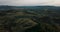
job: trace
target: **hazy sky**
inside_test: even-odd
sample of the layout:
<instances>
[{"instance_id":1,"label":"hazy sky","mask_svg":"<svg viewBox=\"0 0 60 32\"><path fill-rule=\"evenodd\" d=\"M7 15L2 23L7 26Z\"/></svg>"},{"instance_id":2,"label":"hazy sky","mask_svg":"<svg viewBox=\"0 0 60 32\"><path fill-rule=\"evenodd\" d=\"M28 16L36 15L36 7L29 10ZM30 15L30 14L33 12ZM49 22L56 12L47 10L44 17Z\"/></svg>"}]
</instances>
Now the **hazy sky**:
<instances>
[{"instance_id":1,"label":"hazy sky","mask_svg":"<svg viewBox=\"0 0 60 32\"><path fill-rule=\"evenodd\" d=\"M20 6L34 6L39 5L37 6L42 5L49 5L60 6L60 0L0 0L0 5L12 5L17 6L15 5Z\"/></svg>"}]
</instances>

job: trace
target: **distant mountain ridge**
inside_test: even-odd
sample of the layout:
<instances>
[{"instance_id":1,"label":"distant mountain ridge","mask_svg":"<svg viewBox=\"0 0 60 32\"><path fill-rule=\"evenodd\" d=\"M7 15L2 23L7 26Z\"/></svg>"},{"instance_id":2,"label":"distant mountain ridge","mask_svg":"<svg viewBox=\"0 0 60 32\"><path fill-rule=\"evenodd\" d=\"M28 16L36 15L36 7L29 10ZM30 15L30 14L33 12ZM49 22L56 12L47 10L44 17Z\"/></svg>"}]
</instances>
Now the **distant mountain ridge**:
<instances>
[{"instance_id":1,"label":"distant mountain ridge","mask_svg":"<svg viewBox=\"0 0 60 32\"><path fill-rule=\"evenodd\" d=\"M7 10L14 9L16 7L14 6L10 6L2 5L1 7L0 5L0 10Z\"/></svg>"},{"instance_id":2,"label":"distant mountain ridge","mask_svg":"<svg viewBox=\"0 0 60 32\"><path fill-rule=\"evenodd\" d=\"M44 10L42 9L54 10L60 10L60 7L50 6L12 6L2 5L1 7L0 5L0 10L5 10L16 9L22 8L33 9L39 9Z\"/></svg>"}]
</instances>

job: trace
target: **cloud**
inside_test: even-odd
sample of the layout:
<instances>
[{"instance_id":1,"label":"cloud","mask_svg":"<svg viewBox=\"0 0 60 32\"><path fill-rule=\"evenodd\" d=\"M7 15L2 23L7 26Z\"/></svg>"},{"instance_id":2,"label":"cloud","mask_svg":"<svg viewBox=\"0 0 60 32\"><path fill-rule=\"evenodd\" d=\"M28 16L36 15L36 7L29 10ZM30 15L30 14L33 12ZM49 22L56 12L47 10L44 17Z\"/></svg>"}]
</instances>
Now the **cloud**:
<instances>
[{"instance_id":1,"label":"cloud","mask_svg":"<svg viewBox=\"0 0 60 32\"><path fill-rule=\"evenodd\" d=\"M0 5L12 5L17 6L15 5L20 6L31 6L42 5L53 5L58 6L59 5L60 7L60 0L0 0Z\"/></svg>"}]
</instances>

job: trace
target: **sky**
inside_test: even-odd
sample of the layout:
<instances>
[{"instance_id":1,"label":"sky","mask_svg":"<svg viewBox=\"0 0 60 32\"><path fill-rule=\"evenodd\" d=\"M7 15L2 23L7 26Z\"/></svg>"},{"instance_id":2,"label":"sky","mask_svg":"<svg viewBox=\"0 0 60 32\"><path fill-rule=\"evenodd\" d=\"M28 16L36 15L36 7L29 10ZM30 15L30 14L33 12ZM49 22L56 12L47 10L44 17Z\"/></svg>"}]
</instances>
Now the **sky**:
<instances>
[{"instance_id":1,"label":"sky","mask_svg":"<svg viewBox=\"0 0 60 32\"><path fill-rule=\"evenodd\" d=\"M60 0L0 0L0 5L7 5L18 6L35 6L46 5L56 6L60 6Z\"/></svg>"}]
</instances>

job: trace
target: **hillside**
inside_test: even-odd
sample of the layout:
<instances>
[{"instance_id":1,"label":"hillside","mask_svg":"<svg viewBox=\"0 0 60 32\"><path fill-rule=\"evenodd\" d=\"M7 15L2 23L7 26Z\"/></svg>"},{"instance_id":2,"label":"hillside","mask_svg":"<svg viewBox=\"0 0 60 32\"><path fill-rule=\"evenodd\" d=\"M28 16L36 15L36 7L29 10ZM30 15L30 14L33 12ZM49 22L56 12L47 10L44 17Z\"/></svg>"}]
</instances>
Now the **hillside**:
<instances>
[{"instance_id":1,"label":"hillside","mask_svg":"<svg viewBox=\"0 0 60 32\"><path fill-rule=\"evenodd\" d=\"M0 32L60 32L60 16L55 14L57 14L57 13L52 11L44 10L39 13L36 11L31 11L28 9L24 9L20 10L12 10L4 11L0 11ZM55 17L55 15L56 15L56 16Z\"/></svg>"}]
</instances>

